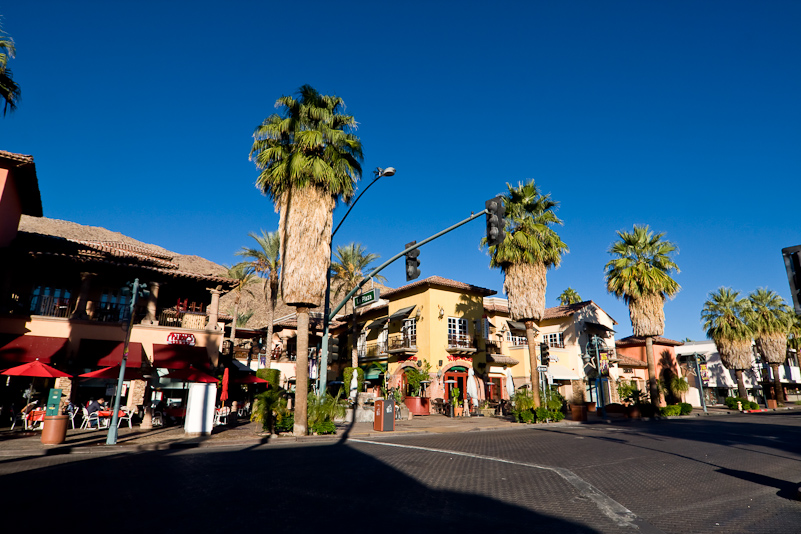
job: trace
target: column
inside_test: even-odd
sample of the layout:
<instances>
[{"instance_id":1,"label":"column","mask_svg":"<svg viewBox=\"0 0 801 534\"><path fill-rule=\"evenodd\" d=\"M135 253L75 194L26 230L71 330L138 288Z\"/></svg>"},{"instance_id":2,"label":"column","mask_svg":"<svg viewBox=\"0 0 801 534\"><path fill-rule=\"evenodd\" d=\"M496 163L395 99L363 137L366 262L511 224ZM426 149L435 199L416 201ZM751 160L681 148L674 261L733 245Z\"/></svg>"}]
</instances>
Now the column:
<instances>
[{"instance_id":1,"label":"column","mask_svg":"<svg viewBox=\"0 0 801 534\"><path fill-rule=\"evenodd\" d=\"M70 316L71 319L90 319L89 315L87 311L87 304L91 287L91 283L96 274L97 273L81 272L81 286L74 310Z\"/></svg>"},{"instance_id":2,"label":"column","mask_svg":"<svg viewBox=\"0 0 801 534\"><path fill-rule=\"evenodd\" d=\"M208 330L218 330L219 301L222 291L218 289L209 289L211 296L211 302L208 308L208 315L209 315L207 327Z\"/></svg>"},{"instance_id":3,"label":"column","mask_svg":"<svg viewBox=\"0 0 801 534\"><path fill-rule=\"evenodd\" d=\"M150 293L149 293L147 305L147 312L145 317L141 322L141 324L151 324L155 325L158 324L156 313L157 313L157 307L159 288L159 283L155 282L149 282L148 287Z\"/></svg>"}]
</instances>

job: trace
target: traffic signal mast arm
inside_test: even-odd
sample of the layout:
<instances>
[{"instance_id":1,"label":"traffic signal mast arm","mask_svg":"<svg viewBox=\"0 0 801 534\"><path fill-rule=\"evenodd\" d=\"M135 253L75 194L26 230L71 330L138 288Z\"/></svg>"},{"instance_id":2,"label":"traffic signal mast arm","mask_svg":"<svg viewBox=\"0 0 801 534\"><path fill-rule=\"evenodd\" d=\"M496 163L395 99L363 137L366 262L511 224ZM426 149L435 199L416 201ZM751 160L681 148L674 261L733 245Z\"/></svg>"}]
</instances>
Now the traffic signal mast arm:
<instances>
[{"instance_id":1,"label":"traffic signal mast arm","mask_svg":"<svg viewBox=\"0 0 801 534\"><path fill-rule=\"evenodd\" d=\"M413 244L380 265L370 273L352 290L343 299L330 313L327 321L333 321L336 315L355 294L371 279L385 268L398 259L405 256L409 252L416 249L429 242L444 235L457 228L467 223L488 213L486 209L469 217L419 242Z\"/></svg>"}]
</instances>

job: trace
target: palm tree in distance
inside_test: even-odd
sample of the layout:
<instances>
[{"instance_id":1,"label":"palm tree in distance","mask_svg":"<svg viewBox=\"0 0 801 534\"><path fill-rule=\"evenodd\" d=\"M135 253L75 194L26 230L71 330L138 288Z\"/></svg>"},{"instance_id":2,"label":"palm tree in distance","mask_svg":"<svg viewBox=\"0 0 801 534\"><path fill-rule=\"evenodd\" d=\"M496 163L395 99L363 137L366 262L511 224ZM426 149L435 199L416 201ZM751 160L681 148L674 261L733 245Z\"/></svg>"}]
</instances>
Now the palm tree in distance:
<instances>
[{"instance_id":1,"label":"palm tree in distance","mask_svg":"<svg viewBox=\"0 0 801 534\"><path fill-rule=\"evenodd\" d=\"M618 231L619 240L610 246L609 253L614 257L605 265L605 275L608 291L624 301L629 309L634 336L645 337L646 355L649 378L649 393L652 404L658 407L660 397L653 350L653 337L662 335L664 331L664 303L666 299L675 295L680 289L679 284L671 278L670 273L680 271L670 255L677 250L676 244L663 240L664 233L654 234L647 225L643 226L634 225L632 232Z\"/></svg>"},{"instance_id":2,"label":"palm tree in distance","mask_svg":"<svg viewBox=\"0 0 801 534\"><path fill-rule=\"evenodd\" d=\"M232 266L223 265L227 268L227 277L236 280L237 283L233 290L235 296L234 298L233 315L234 319L232 323L230 339L233 347L235 346L236 332L239 315L238 308L243 292L251 294L249 286L256 282L256 276L251 265L245 261Z\"/></svg>"},{"instance_id":3,"label":"palm tree in distance","mask_svg":"<svg viewBox=\"0 0 801 534\"><path fill-rule=\"evenodd\" d=\"M559 266L563 254L569 251L567 246L551 226L564 224L554 213L559 203L551 199L549 194L543 196L533 179L526 183L520 183L515 187L507 183L508 192L503 197L506 223L504 240L497 245L489 247L490 266L500 268L504 275L504 290L508 297L510 313L513 319L524 322L529 352L530 372L535 407L540 407L539 377L538 370L539 360L535 338L535 322L541 321L545 307L546 275L549 268ZM486 245L486 237L481 243Z\"/></svg>"},{"instance_id":4,"label":"palm tree in distance","mask_svg":"<svg viewBox=\"0 0 801 534\"><path fill-rule=\"evenodd\" d=\"M8 66L8 60L15 57L15 48L13 40L9 37L0 28L0 95L4 100L3 116L8 112L13 112L16 108L17 103L20 99L21 93L19 85L13 79L13 75L11 70Z\"/></svg>"},{"instance_id":5,"label":"palm tree in distance","mask_svg":"<svg viewBox=\"0 0 801 534\"><path fill-rule=\"evenodd\" d=\"M250 157L260 170L257 185L274 203L279 215L279 256L281 260L280 291L285 302L296 309L297 323L297 348L294 434L298 436L307 434L308 351L309 309L322 305L326 288L326 274L330 266L330 248L333 209L338 200L350 201L361 172L362 149L360 140L352 133L357 126L354 117L343 114L344 102L340 97L322 95L308 84L299 88L297 98L283 96L275 103L280 112L269 116L255 131Z\"/></svg>"},{"instance_id":6,"label":"palm tree in distance","mask_svg":"<svg viewBox=\"0 0 801 534\"><path fill-rule=\"evenodd\" d=\"M279 273L280 269L279 242L279 236L277 232L267 232L261 229L261 236L252 231L248 235L255 240L258 246L253 248L244 247L235 254L249 260L256 274L265 279L263 287L268 310L266 343L268 350L272 351L273 326L275 309L279 292Z\"/></svg>"},{"instance_id":7,"label":"palm tree in distance","mask_svg":"<svg viewBox=\"0 0 801 534\"><path fill-rule=\"evenodd\" d=\"M342 291L349 292L361 282L368 265L380 258L379 254L368 253L363 245L359 243L353 243L343 246L338 246L335 255L335 262L331 265L332 275L332 288L336 287L338 292ZM351 345L352 351L352 368L358 368L358 351L357 346L359 333L356 331L357 319L355 307L352 311L353 321L352 329L353 337ZM373 279L380 282L387 281L383 276L377 275Z\"/></svg>"},{"instance_id":8,"label":"palm tree in distance","mask_svg":"<svg viewBox=\"0 0 801 534\"><path fill-rule=\"evenodd\" d=\"M559 295L558 300L561 306L565 306L578 303L582 301L580 296L575 290L569 287Z\"/></svg>"},{"instance_id":9,"label":"palm tree in distance","mask_svg":"<svg viewBox=\"0 0 801 534\"><path fill-rule=\"evenodd\" d=\"M743 376L743 371L751 368L752 357L751 348L751 343L753 332L744 319L748 314L750 309L750 303L745 299L738 299L740 293L729 288L722 287L715 292L711 292L703 307L701 314L702 322L708 338L714 341L722 362L726 368L735 370L738 387L738 396L744 399L748 399Z\"/></svg>"},{"instance_id":10,"label":"palm tree in distance","mask_svg":"<svg viewBox=\"0 0 801 534\"><path fill-rule=\"evenodd\" d=\"M773 374L775 400L781 404L785 401L779 375L779 367L787 360L787 346L788 336L791 324L791 309L777 293L764 288L760 288L750 294L748 298L752 307L748 311L746 318L755 338L756 348L770 366Z\"/></svg>"}]
</instances>

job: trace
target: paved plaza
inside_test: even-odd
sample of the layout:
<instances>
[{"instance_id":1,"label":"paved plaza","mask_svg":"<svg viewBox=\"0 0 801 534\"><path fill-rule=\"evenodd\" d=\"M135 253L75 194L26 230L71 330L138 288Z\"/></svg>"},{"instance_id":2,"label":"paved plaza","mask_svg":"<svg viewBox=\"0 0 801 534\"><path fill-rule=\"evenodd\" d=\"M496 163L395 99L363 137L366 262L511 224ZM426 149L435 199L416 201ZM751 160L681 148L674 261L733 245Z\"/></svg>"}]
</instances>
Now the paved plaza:
<instances>
[{"instance_id":1,"label":"paved plaza","mask_svg":"<svg viewBox=\"0 0 801 534\"><path fill-rule=\"evenodd\" d=\"M104 446L104 432L71 433L67 444L55 447L35 446L34 438L4 434L0 443L0 479L15 519L36 518L45 513L72 532L88 524L121 532L149 530L167 532L254 530L421 532L636 532L655 533L724 532L728 533L795 532L801 531L801 501L796 500L801 478L801 410L650 421L618 421L540 425L518 425L495 419L453 420L431 415L400 426L398 433L375 433L366 425L344 430L335 438L279 438L257 435L249 424L228 430L208 439L182 439L179 429L160 429L151 433L120 432L120 446Z\"/></svg>"}]
</instances>

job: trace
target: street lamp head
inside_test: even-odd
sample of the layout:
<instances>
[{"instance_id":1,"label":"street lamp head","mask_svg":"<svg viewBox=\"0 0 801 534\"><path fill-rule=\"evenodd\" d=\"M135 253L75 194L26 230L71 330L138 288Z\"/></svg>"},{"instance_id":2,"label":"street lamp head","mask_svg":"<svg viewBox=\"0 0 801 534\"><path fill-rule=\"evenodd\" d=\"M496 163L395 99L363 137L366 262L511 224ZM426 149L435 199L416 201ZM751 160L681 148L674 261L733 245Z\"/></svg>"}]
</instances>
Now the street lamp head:
<instances>
[{"instance_id":1,"label":"street lamp head","mask_svg":"<svg viewBox=\"0 0 801 534\"><path fill-rule=\"evenodd\" d=\"M385 169L383 169L379 167L378 166L374 172L376 179L381 177L388 176L392 176L394 175L396 171L394 167L389 167Z\"/></svg>"}]
</instances>

